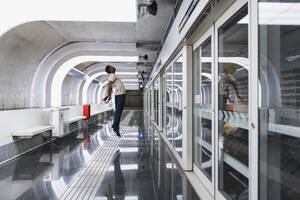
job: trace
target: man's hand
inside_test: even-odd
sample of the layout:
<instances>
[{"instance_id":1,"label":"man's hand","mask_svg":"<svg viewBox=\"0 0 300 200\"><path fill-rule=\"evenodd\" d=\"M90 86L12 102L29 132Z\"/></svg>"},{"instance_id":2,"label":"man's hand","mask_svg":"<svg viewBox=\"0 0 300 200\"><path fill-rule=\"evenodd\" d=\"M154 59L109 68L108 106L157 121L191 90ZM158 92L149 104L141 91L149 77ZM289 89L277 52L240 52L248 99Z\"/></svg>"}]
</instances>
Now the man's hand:
<instances>
[{"instance_id":1,"label":"man's hand","mask_svg":"<svg viewBox=\"0 0 300 200\"><path fill-rule=\"evenodd\" d=\"M103 101L106 101L108 98L108 96L107 96L103 98Z\"/></svg>"},{"instance_id":2,"label":"man's hand","mask_svg":"<svg viewBox=\"0 0 300 200\"><path fill-rule=\"evenodd\" d=\"M105 103L110 103L108 102L112 99L111 98L110 96L106 96L103 100Z\"/></svg>"},{"instance_id":3,"label":"man's hand","mask_svg":"<svg viewBox=\"0 0 300 200\"><path fill-rule=\"evenodd\" d=\"M223 130L225 136L228 136L234 133L238 128L238 127L231 125L226 123L225 125L224 123Z\"/></svg>"}]
</instances>

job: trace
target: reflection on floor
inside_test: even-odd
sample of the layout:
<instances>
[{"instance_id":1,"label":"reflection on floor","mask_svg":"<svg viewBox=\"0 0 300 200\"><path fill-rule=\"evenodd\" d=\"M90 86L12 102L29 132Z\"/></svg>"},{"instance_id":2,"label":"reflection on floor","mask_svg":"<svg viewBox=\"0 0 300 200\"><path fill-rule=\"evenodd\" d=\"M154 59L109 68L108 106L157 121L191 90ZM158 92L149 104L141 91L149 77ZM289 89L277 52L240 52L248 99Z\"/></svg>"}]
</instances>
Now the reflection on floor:
<instances>
[{"instance_id":1,"label":"reflection on floor","mask_svg":"<svg viewBox=\"0 0 300 200\"><path fill-rule=\"evenodd\" d=\"M156 132L148 133L144 131L142 111L125 111L122 120L121 129L125 134L119 146L119 151L115 153L113 160L108 169L101 184L96 189L96 194L88 199L104 199L111 200L115 199L136 200L159 199L157 200L184 199L192 200L198 198L196 194L177 165L171 157L169 152ZM11 199L37 200L44 199L58 199L68 188L82 169L87 166L92 157L111 135L110 128L112 117L108 116L95 124L90 125L88 129L80 133L75 133L65 138L57 140L52 144L47 145L21 157L21 158L0 167L0 199L10 200Z\"/></svg>"},{"instance_id":2,"label":"reflection on floor","mask_svg":"<svg viewBox=\"0 0 300 200\"><path fill-rule=\"evenodd\" d=\"M119 146L119 151L115 153L113 161L96 195L95 199L104 200L118 199L133 200L179 200L183 199L190 200L199 199L197 195L171 156L169 151L156 131L146 132L149 130L143 124L143 113L136 110L128 122L123 121L122 126L128 132L126 132L122 141Z\"/></svg>"}]
</instances>

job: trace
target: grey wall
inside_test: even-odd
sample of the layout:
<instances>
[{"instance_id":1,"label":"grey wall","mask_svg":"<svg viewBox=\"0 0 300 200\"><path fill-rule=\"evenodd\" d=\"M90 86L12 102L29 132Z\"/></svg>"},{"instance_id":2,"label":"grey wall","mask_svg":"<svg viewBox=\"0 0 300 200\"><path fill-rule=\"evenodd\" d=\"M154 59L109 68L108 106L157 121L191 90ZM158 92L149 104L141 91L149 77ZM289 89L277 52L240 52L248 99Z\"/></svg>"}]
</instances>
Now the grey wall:
<instances>
[{"instance_id":1,"label":"grey wall","mask_svg":"<svg viewBox=\"0 0 300 200\"><path fill-rule=\"evenodd\" d=\"M127 90L126 93L126 99L125 108L130 109L142 109L143 107L143 90Z\"/></svg>"}]
</instances>

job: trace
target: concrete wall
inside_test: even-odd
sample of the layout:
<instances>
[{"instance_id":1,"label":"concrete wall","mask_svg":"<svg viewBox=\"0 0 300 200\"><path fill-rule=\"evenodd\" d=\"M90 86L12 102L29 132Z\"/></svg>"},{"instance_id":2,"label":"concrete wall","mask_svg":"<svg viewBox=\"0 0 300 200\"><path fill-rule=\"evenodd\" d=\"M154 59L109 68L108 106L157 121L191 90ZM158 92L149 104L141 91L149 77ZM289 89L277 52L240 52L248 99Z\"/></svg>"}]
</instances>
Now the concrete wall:
<instances>
[{"instance_id":1,"label":"concrete wall","mask_svg":"<svg viewBox=\"0 0 300 200\"><path fill-rule=\"evenodd\" d=\"M0 80L0 109L28 108L30 105L30 91L35 72L39 64L48 53L53 49L65 42L65 39L60 35L48 24L44 22L33 22L19 26L9 31L0 38L0 69L1 73Z\"/></svg>"}]
</instances>

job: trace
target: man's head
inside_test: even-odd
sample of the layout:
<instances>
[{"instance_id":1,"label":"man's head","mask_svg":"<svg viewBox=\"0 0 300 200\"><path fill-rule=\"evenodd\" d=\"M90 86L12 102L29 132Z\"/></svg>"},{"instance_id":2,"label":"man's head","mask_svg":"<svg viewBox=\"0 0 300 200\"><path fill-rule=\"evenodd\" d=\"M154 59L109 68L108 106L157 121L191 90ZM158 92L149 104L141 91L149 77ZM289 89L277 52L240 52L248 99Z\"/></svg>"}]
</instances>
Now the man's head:
<instances>
[{"instance_id":1,"label":"man's head","mask_svg":"<svg viewBox=\"0 0 300 200\"><path fill-rule=\"evenodd\" d=\"M115 73L116 69L117 68L112 67L114 66L107 65L105 69L105 70L108 74Z\"/></svg>"}]
</instances>

